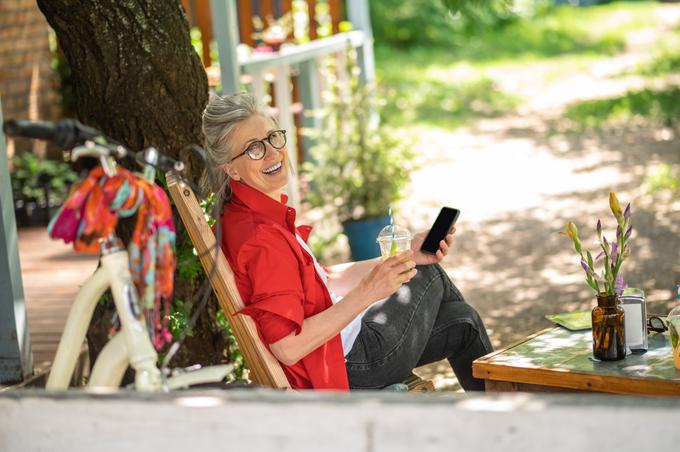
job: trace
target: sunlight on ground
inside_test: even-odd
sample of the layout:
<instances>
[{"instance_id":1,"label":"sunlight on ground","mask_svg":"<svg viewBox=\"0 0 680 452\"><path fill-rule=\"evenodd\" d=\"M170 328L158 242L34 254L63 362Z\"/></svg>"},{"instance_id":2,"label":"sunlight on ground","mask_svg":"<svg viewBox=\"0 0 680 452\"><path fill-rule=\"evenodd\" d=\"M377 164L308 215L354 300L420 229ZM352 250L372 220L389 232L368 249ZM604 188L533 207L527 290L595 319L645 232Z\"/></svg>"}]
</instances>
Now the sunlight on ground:
<instances>
[{"instance_id":1,"label":"sunlight on ground","mask_svg":"<svg viewBox=\"0 0 680 452\"><path fill-rule=\"evenodd\" d=\"M497 135L497 131L485 130L483 124L476 133L456 132L447 136L448 144L437 139L443 134L426 132L420 135L420 143L417 147L418 153L430 156L421 170L412 175L412 185L417 188L402 205L411 218L419 218L437 214L431 210L433 205L450 205L461 209L461 222L480 222L504 212L512 212L539 206L548 211L563 209L578 211L579 201L570 202L555 196L564 193L602 189L618 183L630 181L631 177L620 173L617 169L601 164L606 162L607 153L593 153L578 160L566 160L549 151L529 138L510 138ZM530 128L517 133L529 133Z\"/></svg>"},{"instance_id":2,"label":"sunlight on ground","mask_svg":"<svg viewBox=\"0 0 680 452\"><path fill-rule=\"evenodd\" d=\"M646 179L663 162L680 169L677 129L633 118L628 122L599 131L563 132L561 115L566 105L574 101L623 95L629 90L680 83L675 74L655 79L625 74L647 60L664 31L680 21L680 5L662 5L655 15L661 25L640 27L627 36L628 50L607 58L569 57L563 71L550 58L533 65L487 67L482 71L502 88L525 99L517 114L477 121L466 127L446 129L417 123L400 131L417 137L416 147L422 167L413 174L408 197L398 205L397 220L415 231L427 228L443 204L462 209L452 251L442 264L470 303L480 311L496 349L550 325L543 315L592 309L595 295L587 286L571 242L560 233L569 219L578 223L586 247L597 253L594 224L600 217L610 238L614 221L608 208L608 192L614 189L622 200L633 204L633 258L625 264L624 277L631 286L645 289L649 312L666 312L673 303L672 286L680 280L680 200L667 194L649 195ZM438 389L460 389L447 362L443 361L418 369L418 374L434 381ZM480 69L462 62L449 66L433 65L425 71L428 77L455 79L473 77ZM610 25L630 20L630 13L620 11L608 18Z\"/></svg>"}]
</instances>

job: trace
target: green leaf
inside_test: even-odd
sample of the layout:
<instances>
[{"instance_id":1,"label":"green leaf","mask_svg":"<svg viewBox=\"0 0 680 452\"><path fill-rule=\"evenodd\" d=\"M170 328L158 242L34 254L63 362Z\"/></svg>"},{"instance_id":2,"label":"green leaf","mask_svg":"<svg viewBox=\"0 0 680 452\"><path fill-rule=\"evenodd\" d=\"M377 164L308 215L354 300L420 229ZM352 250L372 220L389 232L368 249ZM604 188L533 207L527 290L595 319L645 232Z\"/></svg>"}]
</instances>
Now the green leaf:
<instances>
[{"instance_id":1,"label":"green leaf","mask_svg":"<svg viewBox=\"0 0 680 452\"><path fill-rule=\"evenodd\" d=\"M586 252L587 256L587 262L590 268L593 269L594 269L594 261L591 253L588 249Z\"/></svg>"}]
</instances>

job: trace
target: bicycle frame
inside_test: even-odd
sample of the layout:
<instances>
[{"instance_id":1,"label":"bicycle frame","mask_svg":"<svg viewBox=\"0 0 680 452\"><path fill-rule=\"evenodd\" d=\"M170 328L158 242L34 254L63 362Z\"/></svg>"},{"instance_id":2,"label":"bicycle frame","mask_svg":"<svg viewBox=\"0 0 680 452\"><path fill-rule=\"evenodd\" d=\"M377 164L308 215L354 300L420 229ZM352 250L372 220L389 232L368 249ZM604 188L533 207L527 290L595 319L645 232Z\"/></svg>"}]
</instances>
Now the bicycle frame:
<instances>
[{"instance_id":1,"label":"bicycle frame","mask_svg":"<svg viewBox=\"0 0 680 452\"><path fill-rule=\"evenodd\" d=\"M150 341L143 316L138 304L136 290L131 277L128 265L128 254L119 244L114 236L102 242L101 265L80 289L70 310L46 386L47 390L62 390L67 388L76 364L78 354L96 305L106 289L110 287L121 324L121 329L104 347L95 363L87 387L108 388L118 388L128 364L135 369L135 388L140 391L159 390L162 385L160 371L156 366L157 354Z\"/></svg>"},{"instance_id":2,"label":"bicycle frame","mask_svg":"<svg viewBox=\"0 0 680 452\"><path fill-rule=\"evenodd\" d=\"M46 390L63 390L67 389L76 365L77 359L96 305L106 290L110 287L121 327L120 331L109 340L100 353L93 367L88 384L88 388L118 388L129 364L135 371L135 389L139 391L154 391L176 389L196 384L221 381L233 368L232 364L211 366L174 374L167 379L156 365L158 356L149 336L144 315L139 306L136 289L129 270L129 255L118 238L112 235L101 241L101 265L80 289L70 309L46 385ZM76 160L80 155L97 156L107 175L112 176L116 171L116 164L110 155L110 151L93 143L73 149L72 159ZM143 177L153 182L155 165L158 160L158 151L150 147L146 152L146 165Z\"/></svg>"}]
</instances>

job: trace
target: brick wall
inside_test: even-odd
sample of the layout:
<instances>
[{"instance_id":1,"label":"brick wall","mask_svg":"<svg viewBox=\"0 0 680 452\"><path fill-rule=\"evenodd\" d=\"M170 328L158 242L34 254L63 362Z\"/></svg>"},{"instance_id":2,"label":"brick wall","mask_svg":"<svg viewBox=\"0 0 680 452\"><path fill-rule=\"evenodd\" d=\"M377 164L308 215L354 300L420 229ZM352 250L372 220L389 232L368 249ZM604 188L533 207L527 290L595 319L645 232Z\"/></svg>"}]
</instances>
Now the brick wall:
<instances>
[{"instance_id":1,"label":"brick wall","mask_svg":"<svg viewBox=\"0 0 680 452\"><path fill-rule=\"evenodd\" d=\"M58 85L57 76L51 68L51 57L48 38L48 25L34 0L0 0L0 96L4 118L55 119L59 113L57 90ZM29 142L20 141L15 144L18 151L31 146Z\"/></svg>"}]
</instances>

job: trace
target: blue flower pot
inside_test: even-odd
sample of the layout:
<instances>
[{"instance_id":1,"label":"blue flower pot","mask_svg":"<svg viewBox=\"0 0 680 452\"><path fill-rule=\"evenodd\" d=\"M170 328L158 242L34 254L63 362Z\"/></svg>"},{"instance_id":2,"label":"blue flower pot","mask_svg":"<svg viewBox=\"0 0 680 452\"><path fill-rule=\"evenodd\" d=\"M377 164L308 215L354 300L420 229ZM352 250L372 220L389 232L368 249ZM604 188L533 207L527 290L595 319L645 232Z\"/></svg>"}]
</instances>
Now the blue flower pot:
<instances>
[{"instance_id":1,"label":"blue flower pot","mask_svg":"<svg viewBox=\"0 0 680 452\"><path fill-rule=\"evenodd\" d=\"M389 224L389 216L386 215L382 217L347 221L343 223L343 230L348 239L352 257L356 261L371 259L380 256L380 249L376 241L378 235L381 229Z\"/></svg>"}]
</instances>

